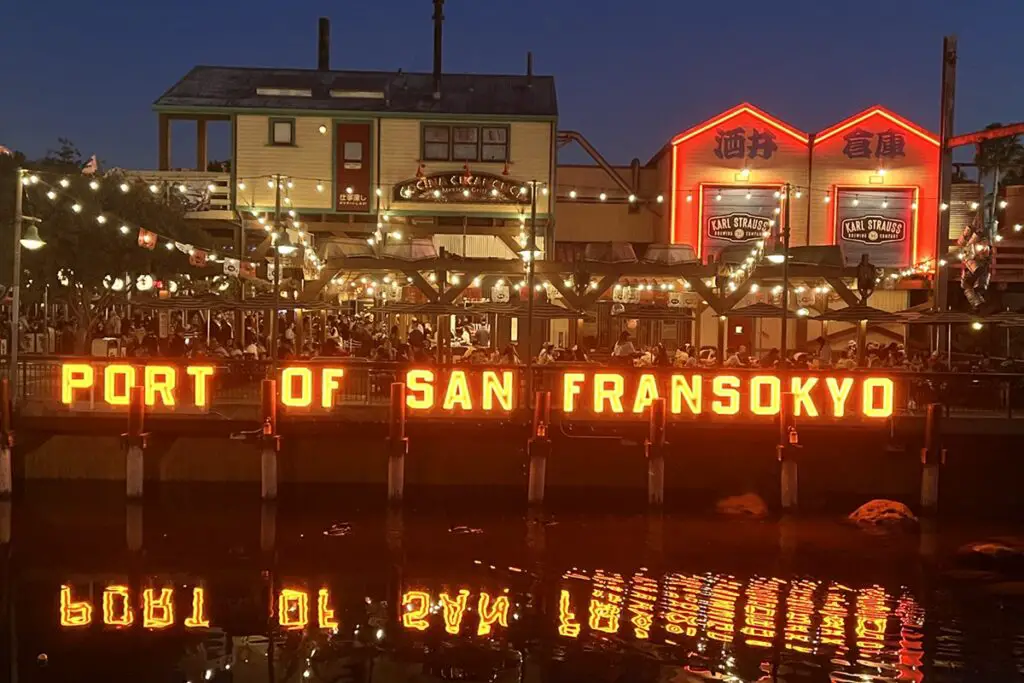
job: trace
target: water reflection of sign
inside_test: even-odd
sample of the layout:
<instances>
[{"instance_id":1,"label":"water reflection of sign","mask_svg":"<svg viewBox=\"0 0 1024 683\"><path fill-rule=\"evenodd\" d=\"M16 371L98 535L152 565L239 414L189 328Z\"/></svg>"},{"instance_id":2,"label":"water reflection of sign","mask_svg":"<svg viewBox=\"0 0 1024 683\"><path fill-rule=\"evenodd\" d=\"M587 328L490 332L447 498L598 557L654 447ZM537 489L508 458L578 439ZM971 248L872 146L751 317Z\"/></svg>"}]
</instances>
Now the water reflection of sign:
<instances>
[{"instance_id":1,"label":"water reflection of sign","mask_svg":"<svg viewBox=\"0 0 1024 683\"><path fill-rule=\"evenodd\" d=\"M708 220L708 229L707 233L709 237L736 242L743 242L755 239L762 239L771 228L771 219L747 213L733 213L721 216L711 216Z\"/></svg>"},{"instance_id":2,"label":"water reflection of sign","mask_svg":"<svg viewBox=\"0 0 1024 683\"><path fill-rule=\"evenodd\" d=\"M553 399L564 419L604 419L624 416L645 417L656 399L665 398L672 417L721 416L772 417L783 412L782 393L793 395L792 410L804 419L847 417L886 418L893 414L894 382L890 377L817 375L782 377L771 374L736 375L703 373L647 372L637 375L617 372L564 370L550 377L555 391ZM209 406L213 398L209 387L216 368L207 364L190 366L110 364L67 362L61 368L61 402L72 407L100 394L106 406L128 408L130 387L143 385L146 404L158 410ZM519 372L511 369L485 370L456 369L443 373L427 368L410 368L400 375L407 387L406 404L411 416L506 417L520 407ZM312 366L292 365L280 371L278 400L289 410L300 414L332 409L345 394L346 382L358 382L361 370L355 366L317 364Z\"/></svg>"},{"instance_id":3,"label":"water reflection of sign","mask_svg":"<svg viewBox=\"0 0 1024 683\"><path fill-rule=\"evenodd\" d=\"M529 188L525 185L501 176L483 173L446 172L433 174L427 176L398 183L393 190L393 200L398 201L440 202L457 203L515 203L527 201L529 197Z\"/></svg>"},{"instance_id":4,"label":"water reflection of sign","mask_svg":"<svg viewBox=\"0 0 1024 683\"><path fill-rule=\"evenodd\" d=\"M899 219L887 219L883 216L873 215L860 217L844 219L841 223L841 237L845 240L859 242L872 245L900 241L906 238L906 222Z\"/></svg>"}]
</instances>

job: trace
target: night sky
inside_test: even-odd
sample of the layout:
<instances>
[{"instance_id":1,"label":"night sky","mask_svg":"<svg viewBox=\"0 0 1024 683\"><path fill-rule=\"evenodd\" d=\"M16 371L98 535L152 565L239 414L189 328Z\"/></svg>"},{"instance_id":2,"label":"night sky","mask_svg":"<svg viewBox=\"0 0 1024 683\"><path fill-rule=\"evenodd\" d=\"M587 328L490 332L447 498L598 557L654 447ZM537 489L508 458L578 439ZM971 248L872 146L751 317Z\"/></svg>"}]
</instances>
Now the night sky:
<instances>
[{"instance_id":1,"label":"night sky","mask_svg":"<svg viewBox=\"0 0 1024 683\"><path fill-rule=\"evenodd\" d=\"M523 73L528 49L534 52L535 72L556 76L561 128L581 130L612 163L628 163L633 156L646 162L672 135L745 99L807 131L819 130L870 105L882 104L929 128L937 130L942 35L955 32L960 40L956 132L975 130L992 121L1024 121L1024 89L1020 88L1019 35L1024 8L1022 0L898 0L843 2L792 0L785 2L658 0L515 0L447 0L443 65L448 72ZM316 23L319 15L332 18L332 68L430 71L432 56L431 1L427 0L318 1L284 0L143 2L130 0L24 2L8 0L0 13L0 144L40 156L63 135L110 165L151 169L156 163L156 117L150 103L196 64L314 68L316 64ZM174 166L192 165L194 127L174 128ZM211 159L227 156L226 130L212 131ZM561 160L582 161L578 153Z\"/></svg>"}]
</instances>

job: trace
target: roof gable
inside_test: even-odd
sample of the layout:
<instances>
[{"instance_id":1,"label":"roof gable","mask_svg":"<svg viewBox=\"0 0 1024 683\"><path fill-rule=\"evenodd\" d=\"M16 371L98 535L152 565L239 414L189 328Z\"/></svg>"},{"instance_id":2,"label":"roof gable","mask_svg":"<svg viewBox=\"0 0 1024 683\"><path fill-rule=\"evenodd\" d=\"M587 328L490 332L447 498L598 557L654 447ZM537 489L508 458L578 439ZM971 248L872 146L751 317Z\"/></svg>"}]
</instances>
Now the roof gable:
<instances>
[{"instance_id":1,"label":"roof gable","mask_svg":"<svg viewBox=\"0 0 1024 683\"><path fill-rule=\"evenodd\" d=\"M809 136L805 133L774 117L749 103L742 103L675 136L670 143L674 146L678 145L706 131L721 125L730 120L743 114L748 114L803 144L808 144Z\"/></svg>"},{"instance_id":2,"label":"roof gable","mask_svg":"<svg viewBox=\"0 0 1024 683\"><path fill-rule=\"evenodd\" d=\"M876 117L886 120L889 124L893 124L929 143L937 147L940 145L938 137L929 131L900 116L880 105L874 105L816 134L814 138L813 144L818 145L843 132Z\"/></svg>"}]
</instances>

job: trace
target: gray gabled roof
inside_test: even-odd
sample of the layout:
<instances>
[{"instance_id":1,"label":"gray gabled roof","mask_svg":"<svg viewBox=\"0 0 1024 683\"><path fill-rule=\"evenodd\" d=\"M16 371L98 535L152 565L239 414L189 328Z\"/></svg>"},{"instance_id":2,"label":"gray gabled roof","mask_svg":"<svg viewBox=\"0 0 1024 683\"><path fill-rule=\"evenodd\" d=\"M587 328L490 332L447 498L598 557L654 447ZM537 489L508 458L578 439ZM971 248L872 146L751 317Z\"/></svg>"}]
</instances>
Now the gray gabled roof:
<instances>
[{"instance_id":1,"label":"gray gabled roof","mask_svg":"<svg viewBox=\"0 0 1024 683\"><path fill-rule=\"evenodd\" d=\"M491 115L557 117L557 105L553 76L499 75L465 74L442 74L440 99L435 99L432 73L418 73L365 71L331 71L235 67L197 66L154 102L154 108L281 109L469 115ZM310 90L313 96L288 96L257 94L257 89ZM355 96L338 96L339 91L354 93L382 93L383 97Z\"/></svg>"}]
</instances>

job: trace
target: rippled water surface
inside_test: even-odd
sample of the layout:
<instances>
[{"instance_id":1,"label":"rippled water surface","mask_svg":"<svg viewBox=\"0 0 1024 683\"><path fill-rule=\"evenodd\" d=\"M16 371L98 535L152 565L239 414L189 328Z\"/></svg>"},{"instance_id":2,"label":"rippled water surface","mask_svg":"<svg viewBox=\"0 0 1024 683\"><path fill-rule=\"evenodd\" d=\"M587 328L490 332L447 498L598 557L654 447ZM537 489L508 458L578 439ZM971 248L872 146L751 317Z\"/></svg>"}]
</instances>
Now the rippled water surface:
<instances>
[{"instance_id":1,"label":"rippled water surface","mask_svg":"<svg viewBox=\"0 0 1024 683\"><path fill-rule=\"evenodd\" d=\"M831 519L738 521L699 517L554 512L539 516L490 509L487 501L424 505L390 513L325 490L309 490L266 508L251 494L174 495L133 508L107 493L28 496L2 511L14 518L2 562L1 680L22 681L426 682L431 681L1008 681L1024 679L1024 572L1012 562L973 561L954 552L965 542L1006 534L1008 530L944 522L937 530L868 533Z\"/></svg>"}]
</instances>

